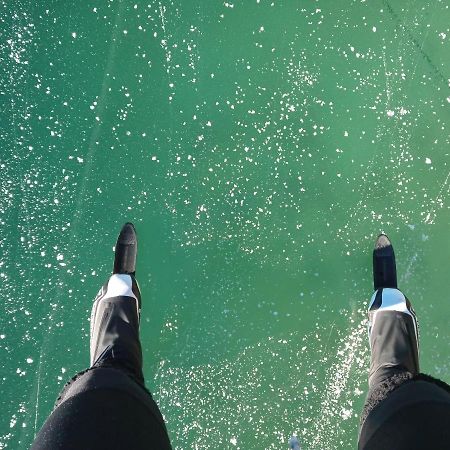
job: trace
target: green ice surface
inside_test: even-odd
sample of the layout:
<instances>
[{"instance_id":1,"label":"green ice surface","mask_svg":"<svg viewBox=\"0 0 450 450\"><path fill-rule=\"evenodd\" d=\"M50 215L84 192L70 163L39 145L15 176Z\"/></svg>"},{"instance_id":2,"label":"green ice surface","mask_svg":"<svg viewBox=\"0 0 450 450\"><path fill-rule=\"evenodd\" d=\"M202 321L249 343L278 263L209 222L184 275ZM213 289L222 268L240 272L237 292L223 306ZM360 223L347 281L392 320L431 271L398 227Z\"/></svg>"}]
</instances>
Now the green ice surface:
<instances>
[{"instance_id":1,"label":"green ice surface","mask_svg":"<svg viewBox=\"0 0 450 450\"><path fill-rule=\"evenodd\" d=\"M175 449L286 449L289 437L296 432L304 450L355 449L359 414L364 401L369 357L364 310L372 292L371 252L377 233L386 231L396 248L400 286L412 301L420 320L422 370L450 381L449 274L450 248L449 228L450 8L446 0L346 0L134 1L0 1L0 186L0 330L1 388L0 449L27 449L48 414L63 383L88 364L89 318L92 299L112 269L112 248L123 221L134 221L139 235L138 276L143 296L142 333L146 381L162 411Z\"/></svg>"}]
</instances>

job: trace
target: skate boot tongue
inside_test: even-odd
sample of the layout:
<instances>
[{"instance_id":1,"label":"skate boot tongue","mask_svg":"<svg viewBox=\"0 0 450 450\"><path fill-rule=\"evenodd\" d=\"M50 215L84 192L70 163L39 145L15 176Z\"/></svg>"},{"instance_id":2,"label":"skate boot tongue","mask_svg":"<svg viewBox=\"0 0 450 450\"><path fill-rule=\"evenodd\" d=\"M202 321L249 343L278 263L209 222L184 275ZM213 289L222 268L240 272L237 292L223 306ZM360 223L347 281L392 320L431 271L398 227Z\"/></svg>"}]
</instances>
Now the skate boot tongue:
<instances>
[{"instance_id":1,"label":"skate boot tongue","mask_svg":"<svg viewBox=\"0 0 450 450\"><path fill-rule=\"evenodd\" d=\"M394 251L391 243L389 239L386 235L382 234L378 236L373 253L373 269L374 289L376 290L383 287L390 288L397 288L397 281L395 257Z\"/></svg>"},{"instance_id":2,"label":"skate boot tongue","mask_svg":"<svg viewBox=\"0 0 450 450\"><path fill-rule=\"evenodd\" d=\"M126 223L122 228L117 240L115 250L115 257L114 261L113 274L127 274L134 275L135 273L137 249L137 238L135 229L132 223Z\"/></svg>"}]
</instances>

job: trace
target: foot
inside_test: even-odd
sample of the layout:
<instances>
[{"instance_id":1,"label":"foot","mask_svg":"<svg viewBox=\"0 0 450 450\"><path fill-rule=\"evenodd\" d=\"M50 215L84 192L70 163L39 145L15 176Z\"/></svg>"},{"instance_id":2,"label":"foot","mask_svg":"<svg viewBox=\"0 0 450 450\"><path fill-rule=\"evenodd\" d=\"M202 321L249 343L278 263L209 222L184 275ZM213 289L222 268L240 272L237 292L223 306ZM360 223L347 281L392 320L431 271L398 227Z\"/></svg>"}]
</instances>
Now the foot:
<instances>
[{"instance_id":1,"label":"foot","mask_svg":"<svg viewBox=\"0 0 450 450\"><path fill-rule=\"evenodd\" d=\"M394 251L391 243L388 237L384 234L380 234L377 239L373 253L373 270L374 290L385 287L390 288L397 288L397 281L395 257Z\"/></svg>"},{"instance_id":2,"label":"foot","mask_svg":"<svg viewBox=\"0 0 450 450\"><path fill-rule=\"evenodd\" d=\"M127 274L131 276L132 284L132 290L138 301L139 313L140 315L141 303L141 299L139 287L135 278L137 250L137 237L135 228L133 224L128 222L123 225L116 242L113 274Z\"/></svg>"},{"instance_id":3,"label":"foot","mask_svg":"<svg viewBox=\"0 0 450 450\"><path fill-rule=\"evenodd\" d=\"M141 299L139 287L135 278L137 250L137 237L135 228L132 223L128 222L123 225L116 242L113 270L113 275L129 275L130 277L111 277L101 288L96 297L95 301L101 298L104 298L107 293L108 288L112 280L116 280L110 288L109 297L116 295L126 295L127 288L123 283L121 288L117 281L122 278L126 284L130 284L129 278L131 278L131 285L132 295L138 300L139 314L141 306Z\"/></svg>"},{"instance_id":4,"label":"foot","mask_svg":"<svg viewBox=\"0 0 450 450\"><path fill-rule=\"evenodd\" d=\"M395 255L392 244L388 237L384 234L380 234L377 239L373 252L373 270L374 288L376 292L373 295L368 308L369 316L369 330L373 325L377 310L396 311L402 312L411 316L414 322L417 338L417 321L415 313L410 302L397 287L397 281Z\"/></svg>"},{"instance_id":5,"label":"foot","mask_svg":"<svg viewBox=\"0 0 450 450\"><path fill-rule=\"evenodd\" d=\"M122 228L117 240L115 248L115 256L113 270L113 274L127 274L134 275L135 273L137 249L137 238L135 229L133 223L126 223Z\"/></svg>"}]
</instances>

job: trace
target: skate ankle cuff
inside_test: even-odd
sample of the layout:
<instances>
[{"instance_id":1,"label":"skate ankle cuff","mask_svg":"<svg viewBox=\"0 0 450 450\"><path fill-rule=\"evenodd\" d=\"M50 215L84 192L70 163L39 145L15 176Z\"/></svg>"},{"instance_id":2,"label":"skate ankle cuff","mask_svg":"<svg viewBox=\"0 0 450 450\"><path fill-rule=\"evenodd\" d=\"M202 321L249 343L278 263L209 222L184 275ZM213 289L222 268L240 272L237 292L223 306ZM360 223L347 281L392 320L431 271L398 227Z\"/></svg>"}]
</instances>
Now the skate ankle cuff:
<instances>
[{"instance_id":1,"label":"skate ankle cuff","mask_svg":"<svg viewBox=\"0 0 450 450\"><path fill-rule=\"evenodd\" d=\"M396 311L405 313L411 315L411 311L408 307L408 302L404 294L399 290L395 288L381 288L374 292L371 298L368 309L368 311Z\"/></svg>"},{"instance_id":2,"label":"skate ankle cuff","mask_svg":"<svg viewBox=\"0 0 450 450\"><path fill-rule=\"evenodd\" d=\"M133 285L133 281L131 275L127 274L113 274L110 278L107 284L106 292L103 299L121 296L126 296L135 298L137 301L137 298L132 289Z\"/></svg>"}]
</instances>

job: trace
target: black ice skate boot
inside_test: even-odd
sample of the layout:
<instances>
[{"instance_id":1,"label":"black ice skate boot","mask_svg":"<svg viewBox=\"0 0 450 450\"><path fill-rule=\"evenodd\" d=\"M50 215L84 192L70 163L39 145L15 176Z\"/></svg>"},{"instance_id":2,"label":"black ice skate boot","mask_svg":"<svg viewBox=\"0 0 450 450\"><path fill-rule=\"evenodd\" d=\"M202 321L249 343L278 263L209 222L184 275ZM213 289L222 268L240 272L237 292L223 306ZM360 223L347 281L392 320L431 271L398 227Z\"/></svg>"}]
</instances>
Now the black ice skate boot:
<instances>
[{"instance_id":1,"label":"black ice skate boot","mask_svg":"<svg viewBox=\"0 0 450 450\"><path fill-rule=\"evenodd\" d=\"M143 384L144 380L142 372L142 353L139 335L139 329L141 302L141 296L135 276L137 247L137 239L134 226L130 223L126 223L122 228L116 243L113 274L100 290L94 301L91 315L90 338L90 358L91 366L110 366L124 370L130 374L138 381Z\"/></svg>"},{"instance_id":2,"label":"black ice skate boot","mask_svg":"<svg viewBox=\"0 0 450 450\"><path fill-rule=\"evenodd\" d=\"M380 383L398 373L408 372L413 376L419 374L419 345L418 326L415 313L410 302L402 292L397 289L397 281L395 255L391 242L386 235L381 234L377 239L373 253L373 274L375 291L371 299L368 309L369 322L368 327L371 352L371 363L369 375L369 388L375 387Z\"/></svg>"}]
</instances>

